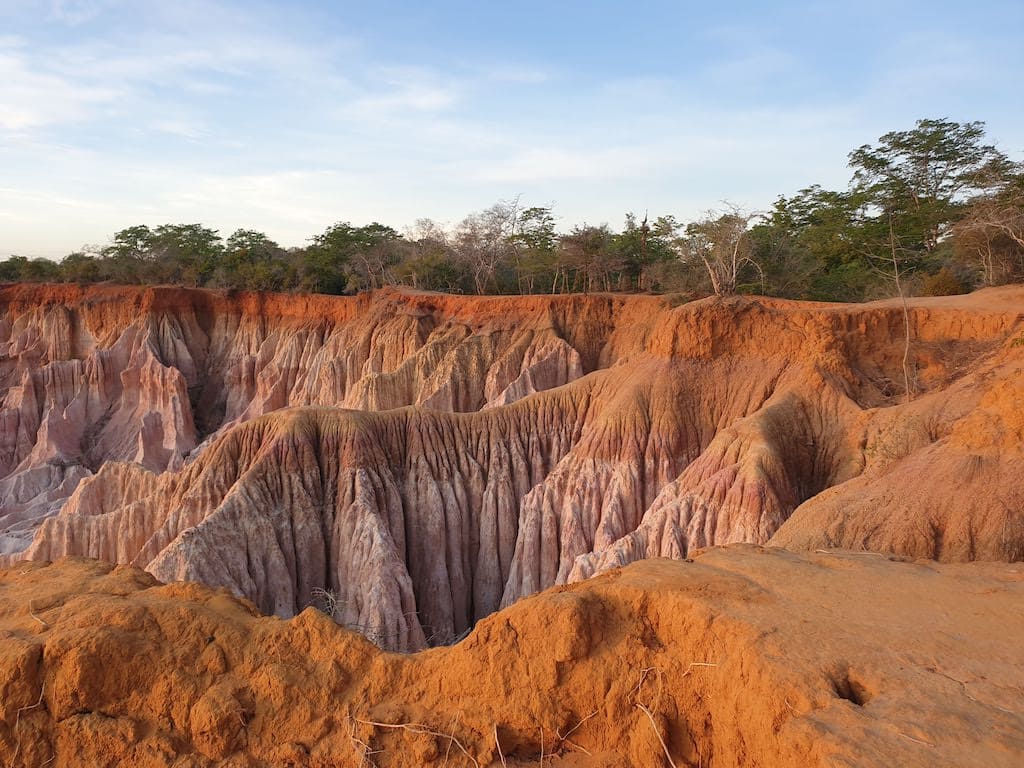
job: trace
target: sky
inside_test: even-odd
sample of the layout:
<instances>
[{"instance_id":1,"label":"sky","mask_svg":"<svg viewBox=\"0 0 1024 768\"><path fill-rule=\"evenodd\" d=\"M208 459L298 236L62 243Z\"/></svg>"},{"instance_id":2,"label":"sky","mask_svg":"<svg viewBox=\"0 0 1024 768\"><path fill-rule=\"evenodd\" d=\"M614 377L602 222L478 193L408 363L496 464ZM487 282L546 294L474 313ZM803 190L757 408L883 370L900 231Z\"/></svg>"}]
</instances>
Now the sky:
<instances>
[{"instance_id":1,"label":"sky","mask_svg":"<svg viewBox=\"0 0 1024 768\"><path fill-rule=\"evenodd\" d=\"M843 189L848 182L847 153L889 131L909 129L919 117L986 121L989 138L1014 160L1024 160L1024 4L1020 0L959 2L704 2L571 0L312 2L216 2L204 0L0 0L0 259L10 254L59 258L84 246L106 244L115 231L138 224L203 223L226 236L238 228L261 230L284 246L298 246L339 220L359 225L377 221L401 230L423 217L451 225L466 215L517 195L524 205L552 205L562 230L580 223L621 225L628 210L691 220L727 201L755 210L811 184Z\"/></svg>"}]
</instances>

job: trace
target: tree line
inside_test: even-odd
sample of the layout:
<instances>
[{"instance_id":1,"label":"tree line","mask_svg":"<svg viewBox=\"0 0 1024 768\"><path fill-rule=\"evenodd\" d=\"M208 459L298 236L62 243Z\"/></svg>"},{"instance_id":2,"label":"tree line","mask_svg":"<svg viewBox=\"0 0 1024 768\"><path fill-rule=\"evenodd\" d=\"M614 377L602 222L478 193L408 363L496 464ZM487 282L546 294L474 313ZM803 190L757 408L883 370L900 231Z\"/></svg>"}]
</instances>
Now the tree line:
<instances>
[{"instance_id":1,"label":"tree line","mask_svg":"<svg viewBox=\"0 0 1024 768\"><path fill-rule=\"evenodd\" d=\"M983 123L927 119L904 131L890 132L848 154L851 178L845 190L830 190L814 185L777 199L769 211L751 212L727 203L692 222L680 222L671 215L626 214L622 229L582 223L560 233L552 206L524 206L518 198L499 202L448 227L424 218L403 233L378 222L359 227L341 220L300 247L284 248L259 231L240 229L226 238L200 224L137 225L115 233L109 244L72 253L59 262L13 256L0 263L0 280L167 284L228 289L349 293L391 285L458 293L550 293L608 291L679 292L693 296L744 292L810 300L859 301L896 293L947 294L1024 279L1024 169L987 141Z\"/></svg>"}]
</instances>

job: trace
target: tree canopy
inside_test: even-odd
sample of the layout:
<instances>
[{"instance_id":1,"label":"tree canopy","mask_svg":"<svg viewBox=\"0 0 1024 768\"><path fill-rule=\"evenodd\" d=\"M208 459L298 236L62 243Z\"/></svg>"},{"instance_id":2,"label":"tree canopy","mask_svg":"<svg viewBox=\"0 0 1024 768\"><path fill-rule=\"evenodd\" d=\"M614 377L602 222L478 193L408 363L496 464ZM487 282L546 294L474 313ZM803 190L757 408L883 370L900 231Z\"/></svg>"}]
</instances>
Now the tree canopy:
<instances>
[{"instance_id":1,"label":"tree canopy","mask_svg":"<svg viewBox=\"0 0 1024 768\"><path fill-rule=\"evenodd\" d=\"M613 291L682 292L693 297L710 293L753 292L802 299L853 301L891 294L892 256L904 290L948 292L1024 279L1024 170L987 140L983 123L924 118L909 129L891 132L849 153L850 181L845 189L831 190L813 184L777 199L768 211L752 212L730 204L687 223L669 214L625 213L619 231L605 223L573 225L561 231L552 205L523 205L518 197L498 202L449 226L423 218L403 234L377 221L362 226L341 220L315 235L303 247L285 248L260 231L240 229L226 237L200 223L131 226L113 234L108 245L72 252L60 262L14 256L0 262L0 280L170 284L231 289L349 293L394 284L425 290L478 293Z\"/></svg>"}]
</instances>

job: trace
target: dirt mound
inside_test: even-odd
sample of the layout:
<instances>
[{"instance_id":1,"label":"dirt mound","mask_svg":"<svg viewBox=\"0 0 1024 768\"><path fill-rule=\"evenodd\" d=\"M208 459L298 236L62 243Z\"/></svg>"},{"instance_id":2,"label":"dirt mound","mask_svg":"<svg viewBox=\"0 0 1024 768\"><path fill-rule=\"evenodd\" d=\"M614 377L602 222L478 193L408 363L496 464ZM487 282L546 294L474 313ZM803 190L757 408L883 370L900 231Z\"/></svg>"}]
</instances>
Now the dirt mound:
<instances>
[{"instance_id":1,"label":"dirt mound","mask_svg":"<svg viewBox=\"0 0 1024 768\"><path fill-rule=\"evenodd\" d=\"M141 566L165 580L188 579L226 588L285 618L318 604L390 649L412 650L454 640L498 608L526 595L648 557L684 558L695 548L736 542L777 543L794 549L861 548L943 560L1019 560L1024 554L1024 376L1024 287L1006 287L963 297L915 300L911 306L913 399L901 392L903 315L899 304L823 305L754 298L711 299L675 307L655 296L456 297L388 291L348 298L221 294L207 291L19 286L0 289L0 562L84 555Z\"/></svg>"},{"instance_id":2,"label":"dirt mound","mask_svg":"<svg viewBox=\"0 0 1024 768\"><path fill-rule=\"evenodd\" d=\"M385 653L311 608L289 621L259 616L249 604L197 584L162 585L140 570L77 559L50 565L27 563L0 576L0 762L15 766L416 766L434 765L689 766L1018 766L1024 758L1024 613L1024 569L1016 565L908 563L862 554L803 554L740 545L698 553L692 563L651 559L576 585L557 587L489 616L459 645L406 656Z\"/></svg>"}]
</instances>

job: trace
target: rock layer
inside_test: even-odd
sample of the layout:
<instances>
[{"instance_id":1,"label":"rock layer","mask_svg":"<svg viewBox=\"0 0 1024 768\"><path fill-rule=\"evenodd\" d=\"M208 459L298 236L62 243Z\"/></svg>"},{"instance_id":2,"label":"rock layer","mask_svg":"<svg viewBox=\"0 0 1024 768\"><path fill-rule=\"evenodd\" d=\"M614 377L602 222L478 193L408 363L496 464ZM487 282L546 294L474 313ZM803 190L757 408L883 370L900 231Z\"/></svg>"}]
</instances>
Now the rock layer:
<instances>
[{"instance_id":1,"label":"rock layer","mask_svg":"<svg viewBox=\"0 0 1024 768\"><path fill-rule=\"evenodd\" d=\"M144 567L162 579L195 579L249 598L266 612L289 617L316 603L388 648L407 650L454 640L495 609L534 592L651 556L684 557L694 548L734 542L777 543L793 548L864 548L943 560L1021 560L1024 547L1023 289L1012 287L953 298L915 300L911 306L913 398L902 387L902 311L898 304L822 305L749 298L713 299L675 307L657 297L590 296L464 298L390 291L350 298L220 295L200 290L20 287L0 289L4 442L0 451L2 544L8 560L81 554Z\"/></svg>"},{"instance_id":2,"label":"rock layer","mask_svg":"<svg viewBox=\"0 0 1024 768\"><path fill-rule=\"evenodd\" d=\"M907 563L861 554L802 554L742 545L694 554L694 562L645 561L577 585L554 588L486 618L458 645L410 655L386 654L311 608L289 621L263 617L226 593L194 584L162 585L141 570L82 560L22 564L0 576L0 762L8 766L194 766L376 766L381 767L558 765L568 767L716 766L1001 767L1019 766L1024 755L1024 655L1018 640L1024 633L1024 573L1019 565Z\"/></svg>"}]
</instances>

